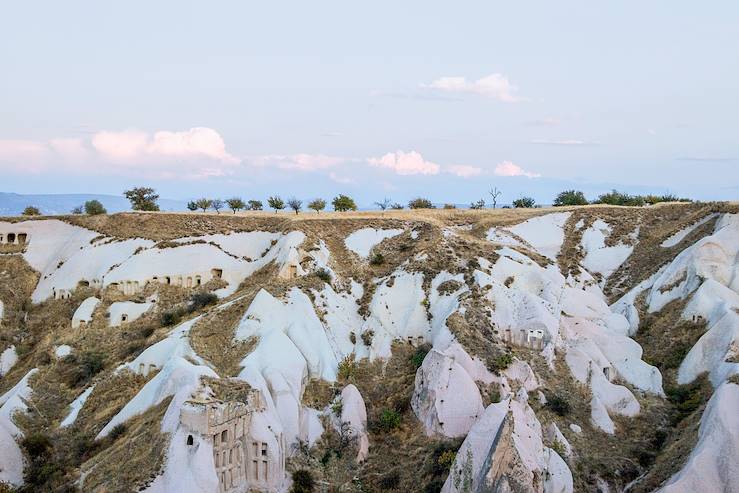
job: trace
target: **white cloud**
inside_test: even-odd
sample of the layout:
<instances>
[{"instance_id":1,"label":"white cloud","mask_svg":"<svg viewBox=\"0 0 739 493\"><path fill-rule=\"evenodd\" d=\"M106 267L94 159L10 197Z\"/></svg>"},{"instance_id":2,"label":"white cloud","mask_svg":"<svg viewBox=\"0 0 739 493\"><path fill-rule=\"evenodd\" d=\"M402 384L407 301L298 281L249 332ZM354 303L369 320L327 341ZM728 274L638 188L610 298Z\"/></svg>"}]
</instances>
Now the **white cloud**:
<instances>
[{"instance_id":1,"label":"white cloud","mask_svg":"<svg viewBox=\"0 0 739 493\"><path fill-rule=\"evenodd\" d=\"M98 132L93 136L92 145L99 153L113 160L136 160L144 158L175 158L179 159L198 158L208 158L227 164L237 164L239 160L225 151L225 144L221 136L215 130L204 127L196 127L185 131L159 131L154 133L153 137L141 131L131 130L117 132L105 131Z\"/></svg>"},{"instance_id":2,"label":"white cloud","mask_svg":"<svg viewBox=\"0 0 739 493\"><path fill-rule=\"evenodd\" d=\"M18 172L48 172L61 170L99 174L126 174L152 178L193 179L214 176L223 176L232 172L234 165L241 161L226 151L224 141L216 131L206 127L197 127L183 131L157 131L153 135L137 130L115 131L100 131L93 134L91 139L71 138L57 138L46 141L24 140L0 140L0 161L4 170Z\"/></svg>"},{"instance_id":3,"label":"white cloud","mask_svg":"<svg viewBox=\"0 0 739 493\"><path fill-rule=\"evenodd\" d=\"M511 84L508 78L499 73L495 73L474 81L467 81L465 77L442 77L423 87L426 87L447 92L470 93L492 98L509 103L521 101L523 99L515 94L518 89L515 85Z\"/></svg>"},{"instance_id":4,"label":"white cloud","mask_svg":"<svg viewBox=\"0 0 739 493\"><path fill-rule=\"evenodd\" d=\"M514 163L510 161L503 161L496 166L494 172L495 175L507 177L522 176L533 178L540 177L542 174L527 171L522 168Z\"/></svg>"},{"instance_id":5,"label":"white cloud","mask_svg":"<svg viewBox=\"0 0 739 493\"><path fill-rule=\"evenodd\" d=\"M413 151L407 152L399 151L388 153L379 158L370 158L367 160L371 166L389 169L400 175L415 175L419 174L428 175L435 175L439 173L441 168L438 164L425 160L420 153Z\"/></svg>"},{"instance_id":6,"label":"white cloud","mask_svg":"<svg viewBox=\"0 0 739 493\"><path fill-rule=\"evenodd\" d=\"M345 161L344 158L319 154L315 155L311 154L300 153L291 155L272 155L256 156L249 158L251 164L264 167L273 166L283 169L289 169L303 171L316 171L331 168Z\"/></svg>"},{"instance_id":7,"label":"white cloud","mask_svg":"<svg viewBox=\"0 0 739 493\"><path fill-rule=\"evenodd\" d=\"M457 176L465 178L482 175L484 170L481 168L468 165L451 165L446 167L446 171Z\"/></svg>"}]
</instances>

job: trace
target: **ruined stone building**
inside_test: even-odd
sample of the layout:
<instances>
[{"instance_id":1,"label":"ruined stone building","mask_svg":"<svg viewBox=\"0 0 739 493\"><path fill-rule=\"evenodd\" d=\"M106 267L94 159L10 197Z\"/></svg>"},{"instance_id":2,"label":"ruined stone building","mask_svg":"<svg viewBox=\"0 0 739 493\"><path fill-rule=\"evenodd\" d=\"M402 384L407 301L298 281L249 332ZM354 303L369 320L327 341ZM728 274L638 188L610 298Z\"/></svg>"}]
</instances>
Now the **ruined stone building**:
<instances>
[{"instance_id":1,"label":"ruined stone building","mask_svg":"<svg viewBox=\"0 0 739 493\"><path fill-rule=\"evenodd\" d=\"M240 493L248 491L276 491L284 475L285 463L284 444L281 438L278 442L278 450L270 450L270 445L253 437L250 431L253 412L265 410L260 391L253 390L246 402L236 401L225 402L215 399L187 401L182 407L179 424L188 431L185 447L195 444L194 435L198 435L203 440L212 444L215 470L218 477L220 493Z\"/></svg>"}]
</instances>

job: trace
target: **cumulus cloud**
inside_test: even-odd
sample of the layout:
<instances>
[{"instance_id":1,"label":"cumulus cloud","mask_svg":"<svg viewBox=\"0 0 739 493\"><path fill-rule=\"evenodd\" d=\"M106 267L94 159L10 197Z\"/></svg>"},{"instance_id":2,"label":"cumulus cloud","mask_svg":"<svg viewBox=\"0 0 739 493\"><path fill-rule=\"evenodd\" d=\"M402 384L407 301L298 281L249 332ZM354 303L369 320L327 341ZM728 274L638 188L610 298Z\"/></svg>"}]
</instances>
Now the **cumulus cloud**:
<instances>
[{"instance_id":1,"label":"cumulus cloud","mask_svg":"<svg viewBox=\"0 0 739 493\"><path fill-rule=\"evenodd\" d=\"M345 160L340 157L331 156L320 154L309 154L299 153L301 154L283 155L268 155L251 157L249 160L251 164L264 167L273 166L282 169L286 169L302 171L314 171L323 170L334 167Z\"/></svg>"},{"instance_id":2,"label":"cumulus cloud","mask_svg":"<svg viewBox=\"0 0 739 493\"><path fill-rule=\"evenodd\" d=\"M515 85L511 84L507 77L499 73L495 73L473 81L469 81L464 77L442 77L423 87L449 92L460 93L470 93L499 100L500 101L512 103L522 101L522 98L516 95L518 89Z\"/></svg>"},{"instance_id":3,"label":"cumulus cloud","mask_svg":"<svg viewBox=\"0 0 739 493\"><path fill-rule=\"evenodd\" d=\"M495 166L494 174L498 176L508 177L523 176L531 178L541 177L540 173L529 172L525 170L521 167L510 161L504 161Z\"/></svg>"},{"instance_id":4,"label":"cumulus cloud","mask_svg":"<svg viewBox=\"0 0 739 493\"><path fill-rule=\"evenodd\" d=\"M158 131L151 136L146 133L134 130L116 132L102 131L94 135L92 139L92 146L102 155L116 161L136 160L144 158L176 158L180 159L197 158L207 158L229 164L235 164L240 161L226 151L223 139L215 130L204 127L196 127L183 131Z\"/></svg>"},{"instance_id":5,"label":"cumulus cloud","mask_svg":"<svg viewBox=\"0 0 739 493\"><path fill-rule=\"evenodd\" d=\"M435 175L440 172L441 166L430 161L425 160L421 154L415 151L406 152L399 150L397 151L388 153L379 158L370 158L367 160L370 165L381 168L389 169L399 175Z\"/></svg>"},{"instance_id":6,"label":"cumulus cloud","mask_svg":"<svg viewBox=\"0 0 739 493\"><path fill-rule=\"evenodd\" d=\"M136 130L114 131L99 131L92 134L90 138L55 138L48 141L24 140L0 140L0 162L4 170L22 173L56 171L62 169L72 172L79 172L134 175L155 178L198 178L227 175L240 160L227 152L222 137L212 128L196 127L183 131L159 131L152 134Z\"/></svg>"},{"instance_id":7,"label":"cumulus cloud","mask_svg":"<svg viewBox=\"0 0 739 493\"><path fill-rule=\"evenodd\" d=\"M446 171L457 176L465 178L482 175L484 171L483 169L478 167L467 165L451 165L446 168Z\"/></svg>"}]
</instances>

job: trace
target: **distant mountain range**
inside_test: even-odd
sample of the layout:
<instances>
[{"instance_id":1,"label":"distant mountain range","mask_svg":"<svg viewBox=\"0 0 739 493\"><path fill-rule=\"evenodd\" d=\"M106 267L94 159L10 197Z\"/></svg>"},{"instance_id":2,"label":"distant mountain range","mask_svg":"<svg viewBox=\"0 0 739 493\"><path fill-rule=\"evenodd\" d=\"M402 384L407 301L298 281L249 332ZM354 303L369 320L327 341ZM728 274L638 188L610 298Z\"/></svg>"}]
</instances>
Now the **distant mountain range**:
<instances>
[{"instance_id":1,"label":"distant mountain range","mask_svg":"<svg viewBox=\"0 0 739 493\"><path fill-rule=\"evenodd\" d=\"M130 210L130 203L125 197L121 196L98 194L21 194L0 192L0 216L7 216L20 215L27 206L34 206L39 208L43 214L50 215L67 214L77 206L83 205L86 201L95 199L101 202L109 213L126 211ZM162 211L181 211L186 209L186 202L168 199L160 199L158 203Z\"/></svg>"}]
</instances>

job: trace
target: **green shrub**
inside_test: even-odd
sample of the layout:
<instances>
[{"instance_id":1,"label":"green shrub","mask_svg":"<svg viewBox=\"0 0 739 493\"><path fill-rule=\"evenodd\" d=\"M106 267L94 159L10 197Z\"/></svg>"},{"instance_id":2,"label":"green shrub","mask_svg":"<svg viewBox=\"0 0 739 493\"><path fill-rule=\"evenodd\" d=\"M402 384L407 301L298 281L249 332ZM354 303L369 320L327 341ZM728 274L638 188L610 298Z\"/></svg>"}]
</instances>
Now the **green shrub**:
<instances>
[{"instance_id":1,"label":"green shrub","mask_svg":"<svg viewBox=\"0 0 739 493\"><path fill-rule=\"evenodd\" d=\"M558 455L564 459L566 456L566 449L563 443L561 442L557 439L556 439L552 442L551 447L551 449L555 451Z\"/></svg>"},{"instance_id":2,"label":"green shrub","mask_svg":"<svg viewBox=\"0 0 739 493\"><path fill-rule=\"evenodd\" d=\"M85 213L89 215L96 215L107 214L107 211L101 202L93 199L85 202L84 207Z\"/></svg>"},{"instance_id":3,"label":"green shrub","mask_svg":"<svg viewBox=\"0 0 739 493\"><path fill-rule=\"evenodd\" d=\"M626 193L620 192L614 189L610 192L601 194L595 202L595 203L601 204L627 206L643 206L645 202L643 197L637 195L633 196Z\"/></svg>"},{"instance_id":4,"label":"green shrub","mask_svg":"<svg viewBox=\"0 0 739 493\"><path fill-rule=\"evenodd\" d=\"M44 457L49 455L52 449L52 444L49 438L44 434L40 432L36 432L29 434L21 440L21 445L28 455L32 460L40 457Z\"/></svg>"},{"instance_id":5,"label":"green shrub","mask_svg":"<svg viewBox=\"0 0 739 493\"><path fill-rule=\"evenodd\" d=\"M378 429L385 432L393 430L399 428L401 424L401 416L399 412L393 409L384 409L381 413L377 425Z\"/></svg>"},{"instance_id":6,"label":"green shrub","mask_svg":"<svg viewBox=\"0 0 739 493\"><path fill-rule=\"evenodd\" d=\"M253 211L262 210L263 208L263 204L261 201L257 200L248 200L248 209Z\"/></svg>"},{"instance_id":7,"label":"green shrub","mask_svg":"<svg viewBox=\"0 0 739 493\"><path fill-rule=\"evenodd\" d=\"M188 311L193 312L201 309L209 305L213 304L217 302L218 298L215 294L208 292L199 292L193 294L190 298L188 306Z\"/></svg>"},{"instance_id":8,"label":"green shrub","mask_svg":"<svg viewBox=\"0 0 739 493\"><path fill-rule=\"evenodd\" d=\"M331 283L332 277L330 271L324 268L319 268L319 269L315 271L315 275L321 280L327 283Z\"/></svg>"},{"instance_id":9,"label":"green shrub","mask_svg":"<svg viewBox=\"0 0 739 493\"><path fill-rule=\"evenodd\" d=\"M380 479L379 483L380 489L385 490L393 490L397 488L400 484L400 477L399 472L395 471L385 475Z\"/></svg>"},{"instance_id":10,"label":"green shrub","mask_svg":"<svg viewBox=\"0 0 739 493\"><path fill-rule=\"evenodd\" d=\"M429 199L419 197L409 201L408 205L409 209L434 209L435 207Z\"/></svg>"},{"instance_id":11,"label":"green shrub","mask_svg":"<svg viewBox=\"0 0 739 493\"><path fill-rule=\"evenodd\" d=\"M492 362L490 370L496 373L500 371L505 370L512 363L513 359L512 355L507 352L497 356Z\"/></svg>"},{"instance_id":12,"label":"green shrub","mask_svg":"<svg viewBox=\"0 0 739 493\"><path fill-rule=\"evenodd\" d=\"M170 326L179 323L184 313L181 308L173 308L175 309L168 310L162 313L160 317L160 321L162 326Z\"/></svg>"},{"instance_id":13,"label":"green shrub","mask_svg":"<svg viewBox=\"0 0 739 493\"><path fill-rule=\"evenodd\" d=\"M568 400L562 395L558 393L555 393L548 396L545 406L547 408L556 414L560 416L565 416L569 414L571 410L571 406Z\"/></svg>"},{"instance_id":14,"label":"green shrub","mask_svg":"<svg viewBox=\"0 0 739 493\"><path fill-rule=\"evenodd\" d=\"M339 380L346 381L353 379L357 370L357 364L354 359L354 355L350 354L341 361L338 366L338 376Z\"/></svg>"},{"instance_id":15,"label":"green shrub","mask_svg":"<svg viewBox=\"0 0 739 493\"><path fill-rule=\"evenodd\" d=\"M512 204L515 208L533 208L535 205L535 200L531 197L521 197L514 200Z\"/></svg>"},{"instance_id":16,"label":"green shrub","mask_svg":"<svg viewBox=\"0 0 739 493\"><path fill-rule=\"evenodd\" d=\"M112 428L108 435L110 439L114 441L121 436L127 431L127 427L125 423L119 423Z\"/></svg>"},{"instance_id":17,"label":"green shrub","mask_svg":"<svg viewBox=\"0 0 739 493\"><path fill-rule=\"evenodd\" d=\"M456 204L446 203L443 205L443 209L448 209L446 210L452 209L456 209Z\"/></svg>"},{"instance_id":18,"label":"green shrub","mask_svg":"<svg viewBox=\"0 0 739 493\"><path fill-rule=\"evenodd\" d=\"M312 493L315 488L315 482L312 474L309 470L302 469L292 472L292 479L293 483L290 492L293 493Z\"/></svg>"},{"instance_id":19,"label":"green shrub","mask_svg":"<svg viewBox=\"0 0 739 493\"><path fill-rule=\"evenodd\" d=\"M343 212L346 211L357 211L357 206L353 199L346 195L340 194L331 201L335 211Z\"/></svg>"},{"instance_id":20,"label":"green shrub","mask_svg":"<svg viewBox=\"0 0 739 493\"><path fill-rule=\"evenodd\" d=\"M28 206L23 210L22 215L25 216L36 216L41 215L41 213L38 207L32 206Z\"/></svg>"},{"instance_id":21,"label":"green shrub","mask_svg":"<svg viewBox=\"0 0 739 493\"><path fill-rule=\"evenodd\" d=\"M479 200L470 204L470 209L477 210L481 210L485 208L485 202L483 198Z\"/></svg>"},{"instance_id":22,"label":"green shrub","mask_svg":"<svg viewBox=\"0 0 739 493\"><path fill-rule=\"evenodd\" d=\"M565 206L586 205L589 203L582 191L572 190L566 190L558 194L553 203L554 206Z\"/></svg>"},{"instance_id":23,"label":"green shrub","mask_svg":"<svg viewBox=\"0 0 739 493\"><path fill-rule=\"evenodd\" d=\"M416 370L421 367L425 358L429 351L429 348L426 344L416 349L415 353L410 358L412 364Z\"/></svg>"},{"instance_id":24,"label":"green shrub","mask_svg":"<svg viewBox=\"0 0 739 493\"><path fill-rule=\"evenodd\" d=\"M385 260L383 255L379 252L374 254L371 258L369 263L372 265L379 265L383 264Z\"/></svg>"}]
</instances>

